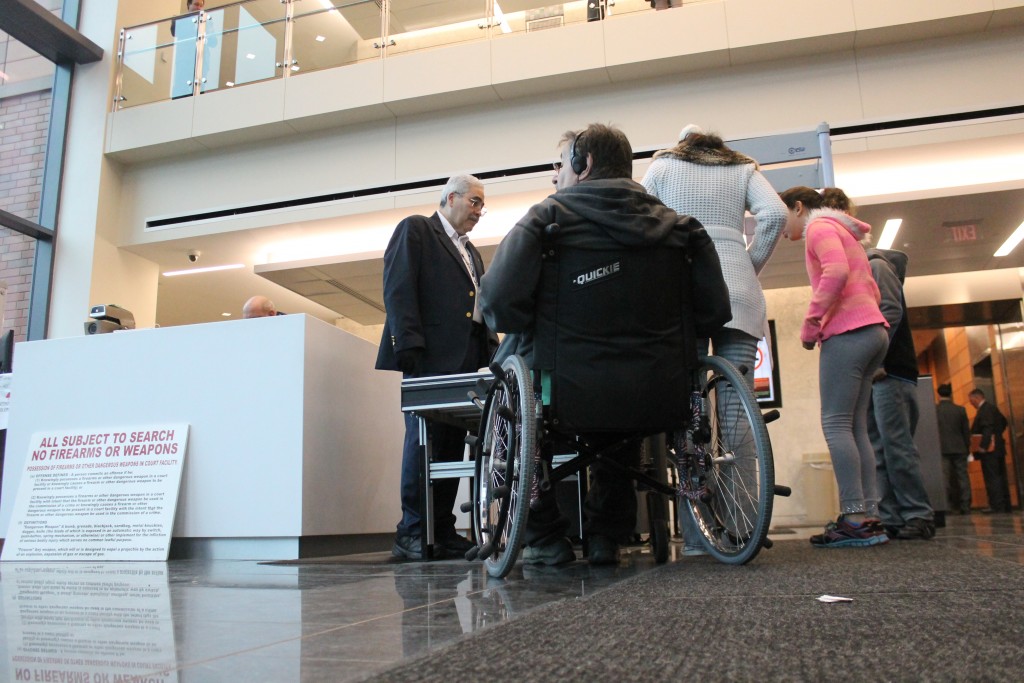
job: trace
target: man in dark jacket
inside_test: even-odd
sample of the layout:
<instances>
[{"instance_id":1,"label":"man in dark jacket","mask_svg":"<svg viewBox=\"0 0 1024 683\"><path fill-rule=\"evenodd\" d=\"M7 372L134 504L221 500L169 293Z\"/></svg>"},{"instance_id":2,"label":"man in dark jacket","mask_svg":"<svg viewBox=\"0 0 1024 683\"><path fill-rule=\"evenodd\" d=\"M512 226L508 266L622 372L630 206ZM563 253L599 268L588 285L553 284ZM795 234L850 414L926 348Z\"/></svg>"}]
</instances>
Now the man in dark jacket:
<instances>
[{"instance_id":1,"label":"man in dark jacket","mask_svg":"<svg viewBox=\"0 0 1024 683\"><path fill-rule=\"evenodd\" d=\"M968 471L968 455L970 451L970 427L965 408L952 401L952 386L946 382L937 388L939 401L936 405L936 413L946 486L947 496L953 511L959 514L968 514L971 509L971 486Z\"/></svg>"},{"instance_id":2,"label":"man in dark jacket","mask_svg":"<svg viewBox=\"0 0 1024 683\"><path fill-rule=\"evenodd\" d=\"M881 294L880 308L889 325L889 347L883 363L884 375L874 382L868 417L868 430L875 452L880 517L888 535L900 539L930 539L935 535L934 514L924 486L920 468L920 456L913 439L919 416L916 393L918 375L916 354L908 321L903 289L907 263L907 255L895 250L868 249L868 256L873 275Z\"/></svg>"},{"instance_id":3,"label":"man in dark jacket","mask_svg":"<svg viewBox=\"0 0 1024 683\"><path fill-rule=\"evenodd\" d=\"M491 349L497 344L497 337L486 329L476 304L479 280L485 270L481 256L466 236L484 214L484 187L477 178L467 175L451 177L443 190L439 209L430 217L416 215L406 218L396 228L384 255L384 297L386 320L375 368L401 371L404 377L411 377L474 372L488 364ZM401 492L402 516L392 554L407 559L424 559L420 506L421 451L418 418L406 412L406 432L403 453ZM435 556L461 556L474 545L456 532L453 508L460 480L446 479L433 483ZM430 425L435 461L462 460L465 448L465 431L443 424Z\"/></svg>"},{"instance_id":4,"label":"man in dark jacket","mask_svg":"<svg viewBox=\"0 0 1024 683\"><path fill-rule=\"evenodd\" d=\"M598 447L621 440L625 434L654 433L680 427L687 408L690 373L696 358L690 259L699 243L708 246L715 276L701 282L707 289L698 303L708 304L718 327L731 319L726 286L711 242L697 220L675 214L632 179L632 148L622 131L594 123L581 132L568 132L562 137L560 161L555 163L557 192L531 208L501 243L482 285L481 305L486 322L496 331L509 333L497 357L517 352L532 369L545 371L551 382L551 415ZM636 499L633 481L599 461L591 466L592 480L584 506L589 561L593 564L617 563L619 545L636 527ZM576 559L565 533L569 523L559 514L553 492L542 492L530 505L523 558L528 563L555 565ZM639 456L639 440L611 454L622 464L634 464Z\"/></svg>"},{"instance_id":5,"label":"man in dark jacket","mask_svg":"<svg viewBox=\"0 0 1024 683\"><path fill-rule=\"evenodd\" d=\"M1011 503L1009 493L1005 460L1006 453L1003 433L1007 426L1007 420L995 405L986 401L984 393L977 388L969 392L968 399L977 411L971 429L972 435L978 435L977 445L972 444L975 458L981 462L982 472L989 501L989 511L1007 513L1011 512Z\"/></svg>"}]
</instances>

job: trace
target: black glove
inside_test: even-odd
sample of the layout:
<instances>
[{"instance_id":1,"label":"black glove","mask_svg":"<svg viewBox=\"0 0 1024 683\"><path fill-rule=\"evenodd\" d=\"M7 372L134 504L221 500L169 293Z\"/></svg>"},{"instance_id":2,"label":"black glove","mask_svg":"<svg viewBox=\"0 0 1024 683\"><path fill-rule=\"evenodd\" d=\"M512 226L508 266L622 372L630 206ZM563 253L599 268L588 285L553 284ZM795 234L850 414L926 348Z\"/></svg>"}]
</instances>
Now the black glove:
<instances>
[{"instance_id":1,"label":"black glove","mask_svg":"<svg viewBox=\"0 0 1024 683\"><path fill-rule=\"evenodd\" d=\"M412 348L396 352L397 365L404 374L417 374L425 352L424 348Z\"/></svg>"}]
</instances>

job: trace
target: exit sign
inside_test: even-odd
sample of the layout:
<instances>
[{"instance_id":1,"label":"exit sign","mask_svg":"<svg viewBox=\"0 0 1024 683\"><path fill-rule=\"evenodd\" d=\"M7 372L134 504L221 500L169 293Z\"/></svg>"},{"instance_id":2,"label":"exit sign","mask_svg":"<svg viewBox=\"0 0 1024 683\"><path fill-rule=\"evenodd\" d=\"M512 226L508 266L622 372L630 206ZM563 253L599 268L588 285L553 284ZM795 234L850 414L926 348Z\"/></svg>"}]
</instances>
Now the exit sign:
<instances>
[{"instance_id":1,"label":"exit sign","mask_svg":"<svg viewBox=\"0 0 1024 683\"><path fill-rule=\"evenodd\" d=\"M949 228L951 241L956 242L967 242L976 241L978 237L976 225L962 225L960 226L954 226Z\"/></svg>"},{"instance_id":2,"label":"exit sign","mask_svg":"<svg viewBox=\"0 0 1024 683\"><path fill-rule=\"evenodd\" d=\"M980 230L977 222L965 222L963 223L951 224L947 223L943 226L946 232L945 241L955 243L976 242L980 236Z\"/></svg>"}]
</instances>

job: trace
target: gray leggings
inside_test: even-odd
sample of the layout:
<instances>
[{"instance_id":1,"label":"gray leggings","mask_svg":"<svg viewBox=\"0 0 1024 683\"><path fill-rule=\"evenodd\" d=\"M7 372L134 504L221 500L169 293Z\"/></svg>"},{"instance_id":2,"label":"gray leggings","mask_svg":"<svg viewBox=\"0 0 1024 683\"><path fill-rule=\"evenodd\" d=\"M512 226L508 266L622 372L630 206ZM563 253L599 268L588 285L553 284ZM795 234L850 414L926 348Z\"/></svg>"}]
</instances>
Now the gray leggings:
<instances>
[{"instance_id":1,"label":"gray leggings","mask_svg":"<svg viewBox=\"0 0 1024 683\"><path fill-rule=\"evenodd\" d=\"M821 345L819 375L822 429L828 446L838 487L842 514L864 513L877 516L876 466L874 452L868 435L867 414L871 396L872 374L882 365L888 346L888 338L884 327L879 324L860 328L828 338Z\"/></svg>"}]
</instances>

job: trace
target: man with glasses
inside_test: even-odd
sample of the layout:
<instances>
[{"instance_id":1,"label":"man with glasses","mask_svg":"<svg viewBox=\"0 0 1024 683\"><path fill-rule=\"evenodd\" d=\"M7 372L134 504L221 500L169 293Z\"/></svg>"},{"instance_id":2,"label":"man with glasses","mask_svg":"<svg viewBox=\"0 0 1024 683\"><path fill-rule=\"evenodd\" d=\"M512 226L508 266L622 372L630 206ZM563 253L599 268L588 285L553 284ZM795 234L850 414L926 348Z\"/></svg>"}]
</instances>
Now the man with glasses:
<instances>
[{"instance_id":1,"label":"man with glasses","mask_svg":"<svg viewBox=\"0 0 1024 683\"><path fill-rule=\"evenodd\" d=\"M449 179L443 190L438 210L430 217L415 215L400 221L385 252L383 278L386 319L375 368L401 371L404 378L474 372L487 365L498 338L484 326L477 304L479 283L484 271L482 258L467 236L486 211L483 184L472 175L458 175ZM407 413L401 482L402 515L392 552L397 558L423 560L420 479L421 463L418 418ZM453 478L433 483L434 559L463 556L474 545L456 532L453 508L460 480ZM463 459L466 431L447 425L430 424L433 452L436 461L457 461Z\"/></svg>"}]
</instances>

